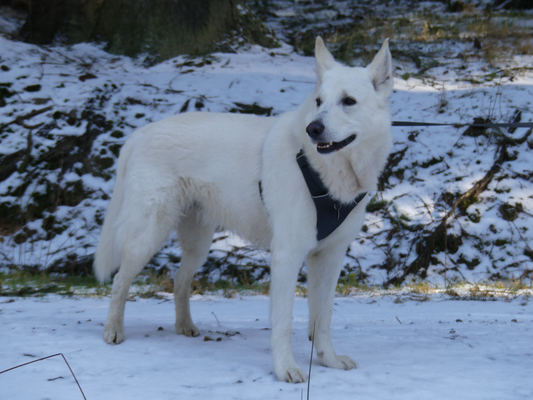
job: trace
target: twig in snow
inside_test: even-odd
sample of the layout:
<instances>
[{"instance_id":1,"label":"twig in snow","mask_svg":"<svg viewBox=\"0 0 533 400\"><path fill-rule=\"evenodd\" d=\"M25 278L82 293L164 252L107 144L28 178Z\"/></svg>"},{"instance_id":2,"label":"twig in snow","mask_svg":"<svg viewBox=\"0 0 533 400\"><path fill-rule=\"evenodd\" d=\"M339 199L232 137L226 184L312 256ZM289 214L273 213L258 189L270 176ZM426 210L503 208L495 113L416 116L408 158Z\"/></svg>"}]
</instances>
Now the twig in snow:
<instances>
[{"instance_id":1,"label":"twig in snow","mask_svg":"<svg viewBox=\"0 0 533 400\"><path fill-rule=\"evenodd\" d=\"M217 317L213 311L212 313L216 319L219 327L221 326L221 325Z\"/></svg>"},{"instance_id":2,"label":"twig in snow","mask_svg":"<svg viewBox=\"0 0 533 400\"><path fill-rule=\"evenodd\" d=\"M35 360L25 363L16 366L5 370L4 371L0 371L0 374L25 366L30 364L48 359L53 357L60 356L61 356L67 365L84 399L87 400L85 395L73 371L65 357L62 353L59 353L52 355Z\"/></svg>"},{"instance_id":3,"label":"twig in snow","mask_svg":"<svg viewBox=\"0 0 533 400\"><path fill-rule=\"evenodd\" d=\"M313 332L312 345L310 359L309 370L308 379L307 396L307 400L309 400L310 391L311 373L312 367L312 363L314 348L315 333L316 321L314 321L313 326Z\"/></svg>"}]
</instances>

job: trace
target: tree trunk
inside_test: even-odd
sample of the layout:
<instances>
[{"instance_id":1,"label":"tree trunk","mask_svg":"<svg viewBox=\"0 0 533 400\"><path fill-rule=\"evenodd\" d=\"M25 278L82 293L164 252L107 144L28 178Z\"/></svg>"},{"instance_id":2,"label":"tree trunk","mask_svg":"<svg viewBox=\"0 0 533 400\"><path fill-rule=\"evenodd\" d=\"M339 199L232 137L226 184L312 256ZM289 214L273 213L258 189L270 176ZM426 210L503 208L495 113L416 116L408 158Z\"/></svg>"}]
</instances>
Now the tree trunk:
<instances>
[{"instance_id":1,"label":"tree trunk","mask_svg":"<svg viewBox=\"0 0 533 400\"><path fill-rule=\"evenodd\" d=\"M267 47L275 46L275 41L264 26L236 0L44 0L29 2L27 19L19 34L24 41L40 45L55 43L73 44L83 42L104 42L106 51L134 57L140 54L149 54L155 63L181 54L200 54L220 50L227 50L232 37L237 35L252 43L257 43Z\"/></svg>"}]
</instances>

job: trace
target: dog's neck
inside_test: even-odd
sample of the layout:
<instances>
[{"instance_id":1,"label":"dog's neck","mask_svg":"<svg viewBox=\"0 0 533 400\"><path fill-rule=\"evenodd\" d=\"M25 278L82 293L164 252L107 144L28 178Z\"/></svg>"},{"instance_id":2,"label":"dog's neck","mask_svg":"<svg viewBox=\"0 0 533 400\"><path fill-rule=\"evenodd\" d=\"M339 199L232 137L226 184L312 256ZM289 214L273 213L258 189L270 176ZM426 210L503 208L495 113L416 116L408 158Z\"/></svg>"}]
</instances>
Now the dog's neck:
<instances>
[{"instance_id":1,"label":"dog's neck","mask_svg":"<svg viewBox=\"0 0 533 400\"><path fill-rule=\"evenodd\" d=\"M317 153L315 146L306 138L303 144L303 150L311 165L318 173L324 184L329 190L330 195L334 198L346 204L352 202L360 193L375 190L376 183L370 181L361 168L357 168L360 164L342 154L334 157L330 156L326 159Z\"/></svg>"}]
</instances>

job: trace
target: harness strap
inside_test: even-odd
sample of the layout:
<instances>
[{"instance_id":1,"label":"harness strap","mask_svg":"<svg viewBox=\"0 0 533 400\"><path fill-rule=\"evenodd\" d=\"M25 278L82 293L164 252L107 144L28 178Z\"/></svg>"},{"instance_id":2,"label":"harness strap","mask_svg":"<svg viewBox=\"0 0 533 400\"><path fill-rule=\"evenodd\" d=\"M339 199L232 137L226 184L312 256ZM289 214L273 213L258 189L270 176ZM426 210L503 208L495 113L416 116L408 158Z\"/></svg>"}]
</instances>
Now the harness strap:
<instances>
[{"instance_id":1,"label":"harness strap","mask_svg":"<svg viewBox=\"0 0 533 400\"><path fill-rule=\"evenodd\" d=\"M328 189L322 181L319 175L312 167L302 150L297 154L296 159L315 205L317 213L317 240L321 240L327 237L341 225L350 213L363 199L367 193L365 192L361 193L351 202L347 204L342 203L331 196ZM262 182L260 179L258 186L260 197L263 202L263 193Z\"/></svg>"},{"instance_id":2,"label":"harness strap","mask_svg":"<svg viewBox=\"0 0 533 400\"><path fill-rule=\"evenodd\" d=\"M350 213L363 199L367 193L365 192L360 194L351 202L347 204L342 203L331 196L328 189L322 181L317 171L313 169L302 150L295 156L316 207L317 213L317 240L321 240L327 237L341 225Z\"/></svg>"}]
</instances>

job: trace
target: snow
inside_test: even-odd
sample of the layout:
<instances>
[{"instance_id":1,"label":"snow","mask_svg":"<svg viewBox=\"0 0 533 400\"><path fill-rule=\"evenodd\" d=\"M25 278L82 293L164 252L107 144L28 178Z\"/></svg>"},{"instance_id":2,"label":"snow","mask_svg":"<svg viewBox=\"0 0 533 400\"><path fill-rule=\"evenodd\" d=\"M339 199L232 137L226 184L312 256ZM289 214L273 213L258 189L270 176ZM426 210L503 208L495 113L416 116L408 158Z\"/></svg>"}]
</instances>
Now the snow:
<instances>
[{"instance_id":1,"label":"snow","mask_svg":"<svg viewBox=\"0 0 533 400\"><path fill-rule=\"evenodd\" d=\"M5 298L0 305L0 371L52 354L63 353L71 366L87 398L94 399L298 399L307 395L307 384L290 384L276 381L273 372L269 339L269 302L266 296L246 296L229 299L218 296L193 296L191 303L193 318L202 332L199 338L188 338L175 334L173 323L174 304L168 299L137 299L126 304L126 341L119 345L107 345L101 338L110 299L81 297L64 298L54 294L40 298ZM347 371L324 368L313 359L310 389L310 399L451 399L532 399L533 348L531 341L533 311L527 297L521 296L499 301L455 301L443 295L379 295L365 294L335 299L332 327L332 339L338 353L352 356L358 364L358 369ZM63 360L57 357L29 365L0 375L1 399L82 399L81 395ZM309 365L311 344L307 339L308 312L306 299L296 297L293 322L293 347L297 363L307 371Z\"/></svg>"},{"instance_id":2,"label":"snow","mask_svg":"<svg viewBox=\"0 0 533 400\"><path fill-rule=\"evenodd\" d=\"M43 268L73 255L80 257L94 253L109 198L112 194L118 149L136 128L184 111L228 112L238 110L237 102L271 109L274 116L295 109L312 90L315 81L314 60L296 53L287 43L276 49L247 46L232 54L217 53L200 57L178 57L150 67L143 66L142 61L109 54L93 44L79 44L68 47L39 47L0 37L0 65L6 66L0 72L0 87L14 93L0 109L0 125L36 109L52 106L52 110L25 121L27 126L44 125L32 130L32 163L67 137L79 137L95 127L79 116L89 109L113 125L97 134L90 152L89 167L79 161L63 174L57 166L51 170L41 164L19 171L24 161L19 160L16 171L0 184L1 205L18 205L23 211L32 206L52 188L80 182L87 196L76 205L63 204L56 210L50 207L24 227L17 221L0 241L0 257L5 264L15 267L38 265ZM394 127L393 153L403 152L382 192L373 193L375 200L386 202L385 208L367 214L366 228L352 244L345 260L344 273L356 272L367 284L382 284L401 274L417 257L416 244L439 224L449 210L442 194L463 194L492 167L501 134L517 139L525 135L526 129L494 131L489 136L464 136L465 128L443 127L411 128ZM392 120L450 123L471 123L474 117L490 118L493 122L507 122L519 111L524 123L532 120L533 55L502 55L500 60L485 60L468 41L436 40L430 43L397 39L391 45L397 53L420 55L419 66L402 58L394 62L395 89L391 97ZM437 253L427 272L428 279L442 284L455 279L477 282L489 279L531 279L533 261L529 255L533 241L533 231L529 229L533 206L531 154L533 143L531 139L509 149L510 158L475 203L448 220L448 233L463 237L455 253ZM213 256L228 256L221 269L204 268L203 274L214 280L222 276L228 263L243 267L253 262L259 275L267 270L269 255L264 249L252 249L239 238L224 232L225 238L213 244ZM29 128L12 123L0 136L0 154L6 155L27 149ZM152 267L178 268L170 260L179 256L179 244L171 238L154 260ZM523 208L515 221L504 221L499 210L505 204ZM427 6L444 10L444 5L431 2L414 9L402 2L402 18L411 18L413 12ZM309 11L306 4L280 1L275 4L287 5L286 12L300 14ZM62 234L50 235L42 227L51 216L63 230ZM316 10L308 25L309 29L327 24L327 19ZM111 165L94 172L98 159L104 159ZM424 20L416 12L412 24L422 24ZM527 14L515 22L521 26L529 22ZM431 62L438 62L425 73L418 72ZM351 2L341 2L337 10L346 9ZM386 12L384 5L376 5L376 13ZM33 85L41 85L37 93L26 89ZM25 239L29 225L36 233ZM422 275L412 274L409 279L420 279ZM280 19L267 23L278 27ZM361 66L361 59L352 62Z\"/></svg>"}]
</instances>

